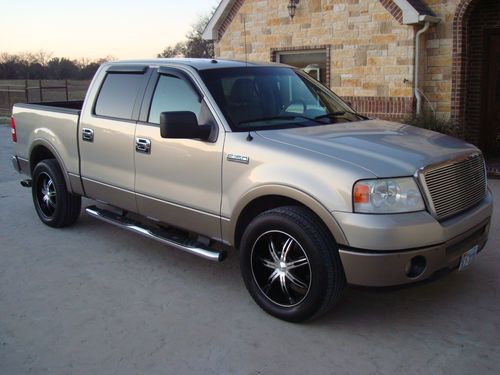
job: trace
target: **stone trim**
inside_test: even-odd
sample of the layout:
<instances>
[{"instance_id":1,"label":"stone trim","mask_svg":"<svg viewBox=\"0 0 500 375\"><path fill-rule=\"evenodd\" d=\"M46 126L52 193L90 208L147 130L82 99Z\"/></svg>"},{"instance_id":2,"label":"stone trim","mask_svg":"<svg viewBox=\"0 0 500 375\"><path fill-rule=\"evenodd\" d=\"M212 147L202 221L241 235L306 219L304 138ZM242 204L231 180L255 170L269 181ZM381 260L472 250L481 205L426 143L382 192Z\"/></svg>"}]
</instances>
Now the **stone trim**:
<instances>
[{"instance_id":1,"label":"stone trim","mask_svg":"<svg viewBox=\"0 0 500 375\"><path fill-rule=\"evenodd\" d=\"M451 119L453 126L458 130L460 137L464 136L465 115L467 90L467 49L468 21L472 10L479 0L462 0L457 7L453 21L453 42L452 59L453 63L452 70L451 114Z\"/></svg>"},{"instance_id":2,"label":"stone trim","mask_svg":"<svg viewBox=\"0 0 500 375\"><path fill-rule=\"evenodd\" d=\"M373 117L387 120L398 121L402 121L414 113L415 103L414 97L374 97L352 96L345 96L341 98L347 102L351 103L353 108L360 113L369 117Z\"/></svg>"},{"instance_id":3,"label":"stone trim","mask_svg":"<svg viewBox=\"0 0 500 375\"><path fill-rule=\"evenodd\" d=\"M326 84L329 88L331 85L331 52L330 54L331 46L329 45L310 45L308 46L298 46L290 47L270 48L270 62L277 62L277 54L281 52L300 51L309 51L313 50L318 51L326 51L326 69L325 76Z\"/></svg>"},{"instance_id":4,"label":"stone trim","mask_svg":"<svg viewBox=\"0 0 500 375\"><path fill-rule=\"evenodd\" d=\"M218 41L220 40L236 15L243 4L245 0L236 0L222 23L219 28L217 34L218 32Z\"/></svg>"},{"instance_id":5,"label":"stone trim","mask_svg":"<svg viewBox=\"0 0 500 375\"><path fill-rule=\"evenodd\" d=\"M232 21L238 13L239 10L242 6L245 0L236 0L232 6L228 13L224 18L224 20L219 27L217 31L218 36L217 41L220 41ZM403 12L399 6L392 0L378 0L391 15L401 24L403 23ZM286 2L282 3L286 6Z\"/></svg>"},{"instance_id":6,"label":"stone trim","mask_svg":"<svg viewBox=\"0 0 500 375\"><path fill-rule=\"evenodd\" d=\"M401 24L403 23L403 13L401 9L392 1L394 0L379 0L379 1L384 8Z\"/></svg>"}]
</instances>

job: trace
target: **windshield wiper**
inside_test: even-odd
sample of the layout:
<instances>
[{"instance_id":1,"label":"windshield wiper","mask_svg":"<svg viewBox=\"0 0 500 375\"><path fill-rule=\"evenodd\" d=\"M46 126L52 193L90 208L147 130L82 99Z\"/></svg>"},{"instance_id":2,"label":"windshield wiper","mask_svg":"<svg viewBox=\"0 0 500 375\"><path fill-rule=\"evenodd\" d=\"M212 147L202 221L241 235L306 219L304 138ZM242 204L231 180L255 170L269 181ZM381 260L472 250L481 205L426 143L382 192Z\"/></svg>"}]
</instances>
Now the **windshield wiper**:
<instances>
[{"instance_id":1,"label":"windshield wiper","mask_svg":"<svg viewBox=\"0 0 500 375\"><path fill-rule=\"evenodd\" d=\"M238 125L239 126L243 124L245 124L264 121L279 120L283 119L284 120L292 120L296 118L300 118L304 119L318 123L324 123L322 122L317 120L317 118L311 118L306 116L296 115L287 115L285 116L275 116L262 118L243 121L239 122Z\"/></svg>"},{"instance_id":2,"label":"windshield wiper","mask_svg":"<svg viewBox=\"0 0 500 375\"><path fill-rule=\"evenodd\" d=\"M343 111L337 111L335 112L327 113L322 115L316 116L315 119L329 118L342 116L347 112Z\"/></svg>"},{"instance_id":3,"label":"windshield wiper","mask_svg":"<svg viewBox=\"0 0 500 375\"><path fill-rule=\"evenodd\" d=\"M354 112L348 111L335 111L337 112L333 112L318 116L317 115L314 119L330 118L334 118L342 116L346 114L347 113L354 115L360 118L365 120L370 119L367 117Z\"/></svg>"}]
</instances>

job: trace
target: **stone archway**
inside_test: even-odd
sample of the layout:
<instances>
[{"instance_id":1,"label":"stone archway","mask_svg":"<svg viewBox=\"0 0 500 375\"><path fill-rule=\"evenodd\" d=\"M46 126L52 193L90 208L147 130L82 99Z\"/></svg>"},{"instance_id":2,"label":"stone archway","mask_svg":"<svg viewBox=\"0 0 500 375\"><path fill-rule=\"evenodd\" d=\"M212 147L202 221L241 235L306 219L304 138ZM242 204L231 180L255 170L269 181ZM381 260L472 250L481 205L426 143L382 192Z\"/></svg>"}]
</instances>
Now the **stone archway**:
<instances>
[{"instance_id":1,"label":"stone archway","mask_svg":"<svg viewBox=\"0 0 500 375\"><path fill-rule=\"evenodd\" d=\"M458 129L461 136L465 136L464 132L465 116L465 107L466 89L467 81L466 77L467 69L467 38L468 34L467 29L469 17L472 9L480 0L462 0L457 7L453 21L453 46L452 59L453 63L452 72L452 87L451 110L451 120L454 126Z\"/></svg>"},{"instance_id":2,"label":"stone archway","mask_svg":"<svg viewBox=\"0 0 500 375\"><path fill-rule=\"evenodd\" d=\"M485 104L491 97L485 97L484 91L488 89L488 81L484 72L488 70L488 62L485 62L488 57L487 35L493 30L497 33L500 29L500 4L495 0L461 0L456 10L453 22L453 52L451 114L451 119L454 125L459 131L461 136L476 144L485 144L484 139L490 137L498 137L489 129L487 135L483 125L485 119Z\"/></svg>"}]
</instances>

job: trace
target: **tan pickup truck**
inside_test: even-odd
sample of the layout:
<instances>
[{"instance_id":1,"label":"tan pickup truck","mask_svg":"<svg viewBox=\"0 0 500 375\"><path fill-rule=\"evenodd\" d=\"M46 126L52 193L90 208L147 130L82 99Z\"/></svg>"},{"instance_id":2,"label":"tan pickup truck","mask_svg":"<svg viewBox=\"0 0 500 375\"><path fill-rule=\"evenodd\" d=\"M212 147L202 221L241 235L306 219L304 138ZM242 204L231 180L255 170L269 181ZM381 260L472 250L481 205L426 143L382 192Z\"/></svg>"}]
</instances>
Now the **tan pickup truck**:
<instances>
[{"instance_id":1,"label":"tan pickup truck","mask_svg":"<svg viewBox=\"0 0 500 375\"><path fill-rule=\"evenodd\" d=\"M289 66L217 60L177 59L107 62L96 73L84 101L14 105L12 123L14 146L13 167L30 177L21 183L31 189L36 212L44 223L55 228L73 224L80 216L82 196L99 202L85 209L91 216L210 260L223 261L228 250L238 249L243 279L252 297L266 312L287 321L300 321L321 315L339 300L346 285L387 286L420 281L456 268L461 270L469 266L487 241L493 200L488 189L483 156L474 145L437 133L398 123L366 118L353 110L336 95L304 73Z\"/></svg>"}]
</instances>

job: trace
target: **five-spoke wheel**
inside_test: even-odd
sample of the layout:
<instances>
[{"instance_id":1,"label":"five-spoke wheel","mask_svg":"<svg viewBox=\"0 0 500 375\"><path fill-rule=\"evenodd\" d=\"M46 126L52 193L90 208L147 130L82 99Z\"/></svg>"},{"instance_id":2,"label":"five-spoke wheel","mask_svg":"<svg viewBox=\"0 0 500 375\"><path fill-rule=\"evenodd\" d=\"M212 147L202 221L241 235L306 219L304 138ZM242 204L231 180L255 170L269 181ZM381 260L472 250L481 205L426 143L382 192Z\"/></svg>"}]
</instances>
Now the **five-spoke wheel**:
<instances>
[{"instance_id":1,"label":"five-spoke wheel","mask_svg":"<svg viewBox=\"0 0 500 375\"><path fill-rule=\"evenodd\" d=\"M32 175L33 179L32 184L32 195L36 211L40 219L46 224L53 227L62 227L71 225L78 219L81 207L81 197L68 192L66 183L60 167L55 159L48 159L40 162L35 166Z\"/></svg>"},{"instance_id":2,"label":"five-spoke wheel","mask_svg":"<svg viewBox=\"0 0 500 375\"><path fill-rule=\"evenodd\" d=\"M310 287L311 281L311 270L307 256L301 245L290 235L281 231L272 230L262 234L255 243L252 250L252 271L255 281L263 293L273 302L279 305L286 306L293 306L299 303L306 297Z\"/></svg>"},{"instance_id":3,"label":"five-spoke wheel","mask_svg":"<svg viewBox=\"0 0 500 375\"><path fill-rule=\"evenodd\" d=\"M36 194L39 207L43 214L48 218L52 217L56 209L56 190L55 185L51 177L46 173L42 172L37 180Z\"/></svg>"},{"instance_id":4,"label":"five-spoke wheel","mask_svg":"<svg viewBox=\"0 0 500 375\"><path fill-rule=\"evenodd\" d=\"M281 319L297 322L316 317L327 311L340 297L345 285L345 277L335 241L323 223L308 208L295 206L286 206L267 211L255 217L247 227L241 239L241 247L240 266L245 285L256 302L267 312Z\"/></svg>"}]
</instances>

